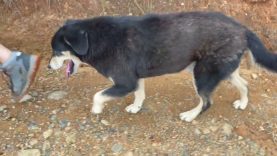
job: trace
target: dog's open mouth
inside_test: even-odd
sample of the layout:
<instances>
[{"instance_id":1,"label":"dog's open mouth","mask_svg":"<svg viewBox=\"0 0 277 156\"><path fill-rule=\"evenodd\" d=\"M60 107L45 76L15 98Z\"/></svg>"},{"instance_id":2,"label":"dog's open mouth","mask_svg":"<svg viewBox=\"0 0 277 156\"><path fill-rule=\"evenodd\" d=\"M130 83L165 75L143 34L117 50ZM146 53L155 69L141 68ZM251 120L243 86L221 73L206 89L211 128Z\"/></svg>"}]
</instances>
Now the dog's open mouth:
<instances>
[{"instance_id":1,"label":"dog's open mouth","mask_svg":"<svg viewBox=\"0 0 277 156\"><path fill-rule=\"evenodd\" d=\"M71 60L69 61L68 61L66 69L66 75L68 79L72 74L76 72L74 67L75 65L73 61Z\"/></svg>"}]
</instances>

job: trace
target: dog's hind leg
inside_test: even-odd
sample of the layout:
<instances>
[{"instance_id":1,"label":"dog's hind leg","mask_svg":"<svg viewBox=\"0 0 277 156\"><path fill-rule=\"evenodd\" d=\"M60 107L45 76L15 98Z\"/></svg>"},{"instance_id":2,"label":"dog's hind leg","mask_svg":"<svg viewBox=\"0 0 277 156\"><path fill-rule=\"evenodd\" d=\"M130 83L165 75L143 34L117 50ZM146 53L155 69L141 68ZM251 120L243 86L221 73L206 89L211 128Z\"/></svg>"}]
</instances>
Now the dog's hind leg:
<instances>
[{"instance_id":1,"label":"dog's hind leg","mask_svg":"<svg viewBox=\"0 0 277 156\"><path fill-rule=\"evenodd\" d=\"M180 119L185 121L190 122L196 118L201 112L204 104L203 98L200 96L199 95L200 100L199 105L198 103L197 107L194 108L189 111L181 113L180 115Z\"/></svg>"},{"instance_id":2,"label":"dog's hind leg","mask_svg":"<svg viewBox=\"0 0 277 156\"><path fill-rule=\"evenodd\" d=\"M200 100L198 105L194 108L188 111L184 112L180 114L180 119L185 121L190 122L196 118L200 113L206 110L210 107L211 103L210 96L213 89L214 88L209 88L202 85L206 85L204 84L200 84L199 79L195 79L194 85L196 90L198 94L199 100ZM214 87L216 86L215 84ZM205 88L207 89L204 89Z\"/></svg>"},{"instance_id":3,"label":"dog's hind leg","mask_svg":"<svg viewBox=\"0 0 277 156\"><path fill-rule=\"evenodd\" d=\"M239 74L239 69L235 70L231 75L230 78L230 82L239 90L240 94L240 100L236 100L233 104L234 108L243 110L247 107L248 101L248 91L246 79L245 81Z\"/></svg>"},{"instance_id":4,"label":"dog's hind leg","mask_svg":"<svg viewBox=\"0 0 277 156\"><path fill-rule=\"evenodd\" d=\"M140 111L142 107L144 99L145 99L145 92L144 83L144 79L139 79L138 82L137 89L134 93L135 97L134 103L132 104L131 104L125 108L126 111L130 113L136 113Z\"/></svg>"},{"instance_id":5,"label":"dog's hind leg","mask_svg":"<svg viewBox=\"0 0 277 156\"><path fill-rule=\"evenodd\" d=\"M199 104L196 107L189 111L181 113L180 116L181 120L186 120L184 121L190 122L194 119L201 113L205 111L209 108L211 104L211 100L210 97L213 91L220 81L227 77L232 73L235 68L233 70L233 66L229 64L217 65L204 61L199 61L201 62L197 62L194 68L194 72L195 86L196 89L200 100ZM236 66L236 64L233 65Z\"/></svg>"}]
</instances>

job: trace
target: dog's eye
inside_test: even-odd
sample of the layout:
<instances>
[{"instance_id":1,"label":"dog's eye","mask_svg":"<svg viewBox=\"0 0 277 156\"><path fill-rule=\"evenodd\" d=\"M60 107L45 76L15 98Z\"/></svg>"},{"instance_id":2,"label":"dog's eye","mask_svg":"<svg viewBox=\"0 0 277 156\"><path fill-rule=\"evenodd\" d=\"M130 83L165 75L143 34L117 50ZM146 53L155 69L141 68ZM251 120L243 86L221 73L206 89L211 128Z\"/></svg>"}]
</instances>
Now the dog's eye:
<instances>
[{"instance_id":1,"label":"dog's eye","mask_svg":"<svg viewBox=\"0 0 277 156\"><path fill-rule=\"evenodd\" d=\"M55 56L61 56L63 54L59 51L55 51L53 52Z\"/></svg>"}]
</instances>

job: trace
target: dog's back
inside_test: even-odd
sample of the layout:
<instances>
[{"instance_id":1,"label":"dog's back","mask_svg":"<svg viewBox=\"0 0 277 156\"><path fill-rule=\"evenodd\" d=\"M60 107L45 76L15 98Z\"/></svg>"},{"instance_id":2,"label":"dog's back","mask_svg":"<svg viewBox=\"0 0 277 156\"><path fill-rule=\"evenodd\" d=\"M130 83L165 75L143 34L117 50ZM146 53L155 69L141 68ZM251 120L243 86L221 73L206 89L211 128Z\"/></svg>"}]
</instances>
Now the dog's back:
<instances>
[{"instance_id":1,"label":"dog's back","mask_svg":"<svg viewBox=\"0 0 277 156\"><path fill-rule=\"evenodd\" d=\"M225 61L232 60L234 56L243 52L246 47L245 27L236 22L230 18L220 13L191 12L189 13L184 13L161 15L148 15L140 19L137 26L136 25L138 31L134 32L128 36L133 41L131 45L135 45L132 50L139 52L139 57L144 57L142 63L139 68L142 76L152 76L161 75L165 73L172 73L181 71L192 62L203 59L207 59L216 63L219 61ZM230 48L227 53L221 50L223 48ZM241 47L241 49L237 51L237 47ZM232 44L232 46L225 46L228 44ZM142 71L147 67L146 71Z\"/></svg>"}]
</instances>

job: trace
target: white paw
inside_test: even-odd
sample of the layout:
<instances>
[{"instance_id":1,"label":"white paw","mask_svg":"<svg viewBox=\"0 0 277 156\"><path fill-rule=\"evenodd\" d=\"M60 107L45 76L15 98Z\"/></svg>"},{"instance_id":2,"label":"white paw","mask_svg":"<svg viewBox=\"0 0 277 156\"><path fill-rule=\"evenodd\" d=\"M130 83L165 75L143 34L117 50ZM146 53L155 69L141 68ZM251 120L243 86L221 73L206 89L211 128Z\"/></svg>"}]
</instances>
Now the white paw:
<instances>
[{"instance_id":1,"label":"white paw","mask_svg":"<svg viewBox=\"0 0 277 156\"><path fill-rule=\"evenodd\" d=\"M127 112L135 114L136 113L140 111L142 106L133 104L130 105L125 108L125 109Z\"/></svg>"},{"instance_id":2,"label":"white paw","mask_svg":"<svg viewBox=\"0 0 277 156\"><path fill-rule=\"evenodd\" d=\"M247 101L245 102L240 100L236 100L233 104L233 105L235 109L239 109L244 110L247 106Z\"/></svg>"},{"instance_id":3,"label":"white paw","mask_svg":"<svg viewBox=\"0 0 277 156\"><path fill-rule=\"evenodd\" d=\"M91 109L91 113L95 114L99 114L102 113L103 109L103 107L95 105L93 105Z\"/></svg>"},{"instance_id":4,"label":"white paw","mask_svg":"<svg viewBox=\"0 0 277 156\"><path fill-rule=\"evenodd\" d=\"M186 111L188 112L184 112L179 115L181 120L188 122L190 122L194 120L197 116L198 114L194 112L196 111Z\"/></svg>"}]
</instances>

